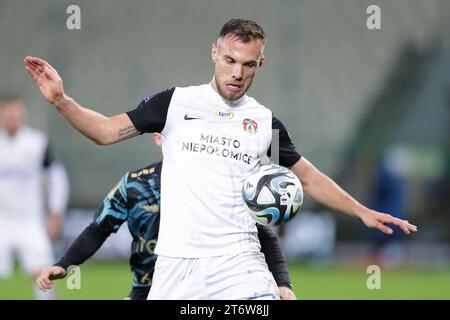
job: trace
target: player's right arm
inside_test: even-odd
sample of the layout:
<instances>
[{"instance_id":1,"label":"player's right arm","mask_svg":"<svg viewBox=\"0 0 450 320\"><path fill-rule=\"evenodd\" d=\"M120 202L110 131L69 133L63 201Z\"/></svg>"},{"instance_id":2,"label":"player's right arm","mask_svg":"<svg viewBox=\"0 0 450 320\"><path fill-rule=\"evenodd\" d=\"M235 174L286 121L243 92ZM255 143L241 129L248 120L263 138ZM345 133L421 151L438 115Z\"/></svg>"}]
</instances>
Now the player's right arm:
<instances>
[{"instance_id":1,"label":"player's right arm","mask_svg":"<svg viewBox=\"0 0 450 320\"><path fill-rule=\"evenodd\" d=\"M57 71L46 61L36 57L27 56L24 60L26 66L26 70L36 83L45 99L53 105L72 127L98 144L106 145L134 137L140 134L126 113L122 113L114 116L108 117L82 106L64 92L63 82Z\"/></svg>"}]
</instances>

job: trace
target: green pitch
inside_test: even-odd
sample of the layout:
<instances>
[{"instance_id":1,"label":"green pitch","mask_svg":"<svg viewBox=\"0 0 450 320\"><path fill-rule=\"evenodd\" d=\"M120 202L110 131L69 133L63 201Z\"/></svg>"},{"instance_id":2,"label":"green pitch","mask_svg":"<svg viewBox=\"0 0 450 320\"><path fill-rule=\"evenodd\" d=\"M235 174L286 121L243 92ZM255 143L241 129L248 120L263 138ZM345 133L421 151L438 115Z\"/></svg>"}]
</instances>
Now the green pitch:
<instances>
[{"instance_id":1,"label":"green pitch","mask_svg":"<svg viewBox=\"0 0 450 320\"><path fill-rule=\"evenodd\" d=\"M425 269L381 270L381 289L367 290L366 280L370 275L366 273L365 267L355 267L351 268L335 267L330 268L308 267L290 262L289 267L294 286L294 290L297 296L302 299L450 299L450 269ZM96 262L87 264L81 267L81 289L67 290L65 279L57 281L58 299L121 299L129 292L131 276L127 262ZM0 299L33 299L33 294L30 282L18 269L10 280L0 280Z\"/></svg>"}]
</instances>

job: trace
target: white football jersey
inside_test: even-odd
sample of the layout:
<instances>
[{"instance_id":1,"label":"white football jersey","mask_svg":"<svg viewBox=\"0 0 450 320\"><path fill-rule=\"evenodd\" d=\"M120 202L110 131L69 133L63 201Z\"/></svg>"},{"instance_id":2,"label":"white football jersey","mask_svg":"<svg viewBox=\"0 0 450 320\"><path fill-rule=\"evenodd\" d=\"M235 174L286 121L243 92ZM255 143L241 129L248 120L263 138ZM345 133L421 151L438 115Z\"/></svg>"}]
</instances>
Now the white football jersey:
<instances>
[{"instance_id":1,"label":"white football jersey","mask_svg":"<svg viewBox=\"0 0 450 320\"><path fill-rule=\"evenodd\" d=\"M163 163L161 181L161 215L159 236L155 252L159 255L174 257L196 258L235 254L246 251L260 251L255 222L246 211L241 193L243 182L247 176L259 168L261 157L267 155L271 143L273 122L272 112L252 98L245 95L241 98L232 102L223 99L209 84L184 88L174 88L147 98L134 110L127 113L137 129L142 132L162 132ZM300 157L295 151L289 138L290 150L288 165L294 164Z\"/></svg>"},{"instance_id":2,"label":"white football jersey","mask_svg":"<svg viewBox=\"0 0 450 320\"><path fill-rule=\"evenodd\" d=\"M56 164L51 157L48 146L48 140L45 134L38 130L28 127L22 127L13 137L0 129L0 221L17 221L34 223L42 221L47 203L51 210L62 213L67 205L68 189L67 177L61 164ZM49 200L45 201L44 185L46 173L50 174L49 188L56 190L49 195Z\"/></svg>"}]
</instances>

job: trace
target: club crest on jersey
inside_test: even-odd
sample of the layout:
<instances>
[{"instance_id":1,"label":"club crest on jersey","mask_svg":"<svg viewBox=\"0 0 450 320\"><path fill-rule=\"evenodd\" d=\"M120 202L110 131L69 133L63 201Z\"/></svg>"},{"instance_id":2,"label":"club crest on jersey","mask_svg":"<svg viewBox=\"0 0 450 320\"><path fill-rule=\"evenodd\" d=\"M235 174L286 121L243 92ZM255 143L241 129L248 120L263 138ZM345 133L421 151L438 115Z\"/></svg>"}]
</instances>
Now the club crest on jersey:
<instances>
[{"instance_id":1,"label":"club crest on jersey","mask_svg":"<svg viewBox=\"0 0 450 320\"><path fill-rule=\"evenodd\" d=\"M216 109L214 112L214 116L217 118L222 119L232 119L234 116L233 112L225 110L226 109L221 108L220 109Z\"/></svg>"},{"instance_id":2,"label":"club crest on jersey","mask_svg":"<svg viewBox=\"0 0 450 320\"><path fill-rule=\"evenodd\" d=\"M253 135L257 133L258 127L257 123L254 120L250 119L244 119L243 122L243 127L246 132L251 135Z\"/></svg>"}]
</instances>

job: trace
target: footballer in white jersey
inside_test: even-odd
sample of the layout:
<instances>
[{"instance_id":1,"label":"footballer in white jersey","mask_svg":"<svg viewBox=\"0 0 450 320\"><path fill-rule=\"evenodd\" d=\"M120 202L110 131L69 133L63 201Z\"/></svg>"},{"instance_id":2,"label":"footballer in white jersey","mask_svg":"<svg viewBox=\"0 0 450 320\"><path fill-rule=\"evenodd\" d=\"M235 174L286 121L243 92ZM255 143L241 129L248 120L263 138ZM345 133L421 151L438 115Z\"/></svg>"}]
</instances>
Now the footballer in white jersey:
<instances>
[{"instance_id":1,"label":"footballer in white jersey","mask_svg":"<svg viewBox=\"0 0 450 320\"><path fill-rule=\"evenodd\" d=\"M144 99L135 110L128 113L135 127L141 132L161 131L164 160L161 187L161 221L159 238L160 242L156 248L156 253L163 256L189 258L196 258L235 254L248 251L260 252L254 220L246 213L241 194L243 182L247 176L259 168L261 156L267 155L271 143L272 129L280 129L281 147L280 161L283 166L291 166L300 159L283 125L272 115L271 111L246 95L233 102L226 101L208 84L185 88L173 88Z\"/></svg>"},{"instance_id":2,"label":"footballer in white jersey","mask_svg":"<svg viewBox=\"0 0 450 320\"><path fill-rule=\"evenodd\" d=\"M246 94L264 61L265 32L255 21L232 19L222 27L217 42L212 45L211 57L216 69L211 83L184 88L176 87L147 98L135 110L108 117L83 107L65 93L61 78L53 67L46 61L36 57L25 57L26 69L39 88L41 93L74 128L98 144L111 144L148 132L162 132L164 161L161 180L161 219L159 239L156 250L158 257L149 299L264 299L279 298L276 286L260 253L255 227L245 212L240 192L244 178L258 168L262 156L269 153L273 128L280 129L279 154L280 164L289 167L301 180L305 192L321 203L351 216L359 218L367 226L389 234L393 231L385 224L396 224L407 234L417 230L414 225L386 214L369 209L358 202L296 151L284 126L273 116L271 111Z\"/></svg>"},{"instance_id":3,"label":"footballer in white jersey","mask_svg":"<svg viewBox=\"0 0 450 320\"><path fill-rule=\"evenodd\" d=\"M246 298L258 296L260 291L266 297L277 297L276 288L260 253L260 246L254 221L245 210L241 194L243 182L248 175L259 169L261 157L267 155L271 143L272 129L280 129L281 165L291 166L300 159L283 125L272 115L271 111L246 95L232 102L223 99L210 84L183 88L173 88L144 99L135 110L128 113L135 127L141 132L161 131L164 160L161 183L161 217L159 239L155 252L158 256L155 272L161 269L161 275L155 274L153 286L157 286L149 295L153 298L185 299L192 297L200 299L211 298ZM195 283L204 284L214 279L220 273L226 279L236 279L229 293L217 290L220 294L210 294L207 287L201 295L197 293ZM183 281L190 290L178 295L182 290L171 289L166 291L156 285L163 283L166 288L169 280L177 279L173 272L185 270L184 262L190 267L196 266ZM213 265L225 267L214 271ZM168 260L162 269L162 259ZM172 283L176 287L184 287L180 284ZM266 286L253 288L253 284ZM257 274L254 279L248 274ZM162 280L164 274L171 275ZM205 274L213 274L209 279ZM200 280L194 277L199 273ZM191 277L197 281L188 281Z\"/></svg>"},{"instance_id":4,"label":"footballer in white jersey","mask_svg":"<svg viewBox=\"0 0 450 320\"><path fill-rule=\"evenodd\" d=\"M43 132L25 125L25 107L19 98L9 97L0 101L0 278L8 278L13 271L14 259L16 255L25 272L32 277L36 277L42 268L53 262L53 255L50 240L59 236L63 214L66 208L68 193L68 182L64 167L52 158L47 136ZM35 289L36 298L45 298L49 295ZM47 216L47 207L50 212Z\"/></svg>"}]
</instances>

